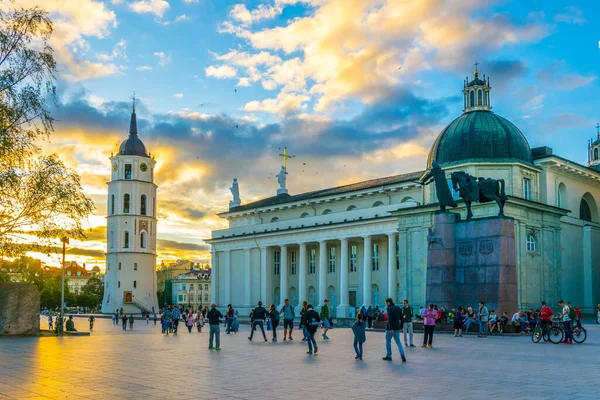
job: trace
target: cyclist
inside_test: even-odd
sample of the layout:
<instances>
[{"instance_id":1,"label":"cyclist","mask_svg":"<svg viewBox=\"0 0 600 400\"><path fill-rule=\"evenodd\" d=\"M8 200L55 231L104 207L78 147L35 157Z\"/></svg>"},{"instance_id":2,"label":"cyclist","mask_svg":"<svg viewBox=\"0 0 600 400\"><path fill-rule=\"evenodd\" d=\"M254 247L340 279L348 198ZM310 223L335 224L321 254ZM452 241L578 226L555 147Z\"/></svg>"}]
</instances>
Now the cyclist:
<instances>
[{"instance_id":1,"label":"cyclist","mask_svg":"<svg viewBox=\"0 0 600 400\"><path fill-rule=\"evenodd\" d=\"M94 322L95 320L95 318L92 314L88 319L90 327L90 331L94 330L93 329Z\"/></svg>"},{"instance_id":2,"label":"cyclist","mask_svg":"<svg viewBox=\"0 0 600 400\"><path fill-rule=\"evenodd\" d=\"M551 307L547 306L546 302L544 301L541 303L542 307L540 314L541 323L542 327L542 331L547 333L549 331L553 317L553 311Z\"/></svg>"}]
</instances>

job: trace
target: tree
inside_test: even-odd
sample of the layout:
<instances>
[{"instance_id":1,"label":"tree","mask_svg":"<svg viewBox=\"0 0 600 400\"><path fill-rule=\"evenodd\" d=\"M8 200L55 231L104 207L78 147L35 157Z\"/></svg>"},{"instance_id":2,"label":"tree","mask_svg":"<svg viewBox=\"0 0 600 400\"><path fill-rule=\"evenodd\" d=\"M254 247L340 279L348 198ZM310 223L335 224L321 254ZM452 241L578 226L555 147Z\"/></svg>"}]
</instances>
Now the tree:
<instances>
[{"instance_id":1,"label":"tree","mask_svg":"<svg viewBox=\"0 0 600 400\"><path fill-rule=\"evenodd\" d=\"M44 239L67 236L72 237L83 237L82 220L94 210L93 202L84 195L78 174L66 167L55 154L47 156L40 154L38 141L49 138L53 130L53 119L50 113L51 104L56 104L56 63L49 43L53 30L52 22L47 13L36 7L31 9L15 8L12 2L9 6L0 8L0 194L0 256L16 256L24 253L24 248L17 244L23 240L23 235L32 235ZM46 239L45 243L37 242L37 251L51 251L50 241Z\"/></svg>"},{"instance_id":2,"label":"tree","mask_svg":"<svg viewBox=\"0 0 600 400\"><path fill-rule=\"evenodd\" d=\"M96 300L96 305L102 301L104 294L104 285L98 276L92 276L87 282L82 289L82 293L88 295L93 296Z\"/></svg>"}]
</instances>

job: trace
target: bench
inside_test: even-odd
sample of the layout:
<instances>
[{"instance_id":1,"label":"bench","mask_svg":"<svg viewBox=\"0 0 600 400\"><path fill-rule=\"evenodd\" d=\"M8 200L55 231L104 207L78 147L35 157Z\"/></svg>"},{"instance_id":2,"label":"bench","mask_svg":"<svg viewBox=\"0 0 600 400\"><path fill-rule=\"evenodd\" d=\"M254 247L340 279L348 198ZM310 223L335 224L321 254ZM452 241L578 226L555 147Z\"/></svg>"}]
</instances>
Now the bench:
<instances>
[{"instance_id":1,"label":"bench","mask_svg":"<svg viewBox=\"0 0 600 400\"><path fill-rule=\"evenodd\" d=\"M64 334L68 336L90 336L90 332L71 331L65 331Z\"/></svg>"}]
</instances>

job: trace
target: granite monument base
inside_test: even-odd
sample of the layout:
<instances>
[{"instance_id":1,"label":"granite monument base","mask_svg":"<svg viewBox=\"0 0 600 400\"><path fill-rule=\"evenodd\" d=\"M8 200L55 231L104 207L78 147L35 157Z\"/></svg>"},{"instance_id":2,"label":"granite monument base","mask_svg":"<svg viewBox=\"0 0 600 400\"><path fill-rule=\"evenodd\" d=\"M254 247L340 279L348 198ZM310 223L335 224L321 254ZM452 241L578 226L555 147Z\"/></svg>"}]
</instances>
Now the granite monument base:
<instances>
[{"instance_id":1,"label":"granite monument base","mask_svg":"<svg viewBox=\"0 0 600 400\"><path fill-rule=\"evenodd\" d=\"M479 301L484 301L490 311L494 309L498 315L505 311L512 315L517 309L518 302L517 295L516 264L514 219L505 217L496 217L479 219L468 221L460 221L457 215L452 213L439 213L434 216L434 227L429 236L427 283L427 301L448 308L463 306L472 306L476 309Z\"/></svg>"},{"instance_id":2,"label":"granite monument base","mask_svg":"<svg viewBox=\"0 0 600 400\"><path fill-rule=\"evenodd\" d=\"M39 336L40 332L40 294L35 286L29 283L0 283L0 336Z\"/></svg>"}]
</instances>

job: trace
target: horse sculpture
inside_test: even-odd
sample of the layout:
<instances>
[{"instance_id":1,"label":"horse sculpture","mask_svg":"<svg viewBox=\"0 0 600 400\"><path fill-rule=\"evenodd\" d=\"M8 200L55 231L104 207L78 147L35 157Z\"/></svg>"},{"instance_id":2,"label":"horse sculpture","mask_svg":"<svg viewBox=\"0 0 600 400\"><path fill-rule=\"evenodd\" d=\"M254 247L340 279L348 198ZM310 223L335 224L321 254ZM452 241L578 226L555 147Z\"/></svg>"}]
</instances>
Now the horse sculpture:
<instances>
[{"instance_id":1,"label":"horse sculpture","mask_svg":"<svg viewBox=\"0 0 600 400\"><path fill-rule=\"evenodd\" d=\"M476 178L462 171L451 173L452 186L454 190L459 192L459 195L465 203L467 208L467 221L471 220L473 215L470 204L474 201L481 203L494 201L498 204L499 210L499 216L503 216L504 205L508 198L505 192L505 182L503 179L481 178Z\"/></svg>"}]
</instances>

